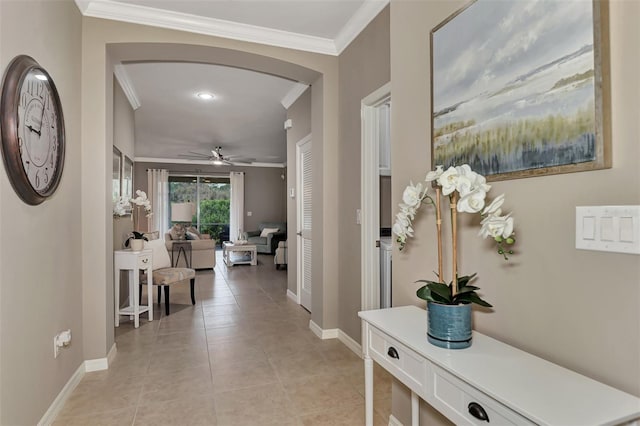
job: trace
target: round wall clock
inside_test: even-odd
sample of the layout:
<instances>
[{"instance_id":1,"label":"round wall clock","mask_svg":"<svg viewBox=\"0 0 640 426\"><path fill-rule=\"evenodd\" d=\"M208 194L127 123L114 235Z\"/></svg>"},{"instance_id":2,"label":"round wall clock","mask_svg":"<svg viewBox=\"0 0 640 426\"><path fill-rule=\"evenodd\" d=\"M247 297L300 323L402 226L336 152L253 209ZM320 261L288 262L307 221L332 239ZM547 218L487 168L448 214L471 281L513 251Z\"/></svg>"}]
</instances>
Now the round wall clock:
<instances>
[{"instance_id":1,"label":"round wall clock","mask_svg":"<svg viewBox=\"0 0 640 426\"><path fill-rule=\"evenodd\" d=\"M40 204L55 192L60 181L64 164L65 150L65 133L62 107L56 87L50 75L32 57L21 55L14 58L6 70L2 85L2 93L0 103L0 124L2 153L6 171L15 190L22 200L31 205Z\"/></svg>"}]
</instances>

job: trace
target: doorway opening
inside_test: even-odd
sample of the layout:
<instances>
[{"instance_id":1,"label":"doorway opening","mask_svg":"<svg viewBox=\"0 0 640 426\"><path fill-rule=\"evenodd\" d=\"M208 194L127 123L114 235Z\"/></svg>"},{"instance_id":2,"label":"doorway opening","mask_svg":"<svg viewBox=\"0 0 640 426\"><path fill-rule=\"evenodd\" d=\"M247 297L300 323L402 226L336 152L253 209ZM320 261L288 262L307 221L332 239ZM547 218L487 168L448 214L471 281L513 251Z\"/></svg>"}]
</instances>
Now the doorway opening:
<instances>
[{"instance_id":1,"label":"doorway opening","mask_svg":"<svg viewBox=\"0 0 640 426\"><path fill-rule=\"evenodd\" d=\"M363 310L375 309L391 306L391 235L390 230L392 217L390 201L391 163L390 119L391 109L391 90L389 82L366 97L361 102L362 129L361 142L361 283L361 306Z\"/></svg>"}]
</instances>

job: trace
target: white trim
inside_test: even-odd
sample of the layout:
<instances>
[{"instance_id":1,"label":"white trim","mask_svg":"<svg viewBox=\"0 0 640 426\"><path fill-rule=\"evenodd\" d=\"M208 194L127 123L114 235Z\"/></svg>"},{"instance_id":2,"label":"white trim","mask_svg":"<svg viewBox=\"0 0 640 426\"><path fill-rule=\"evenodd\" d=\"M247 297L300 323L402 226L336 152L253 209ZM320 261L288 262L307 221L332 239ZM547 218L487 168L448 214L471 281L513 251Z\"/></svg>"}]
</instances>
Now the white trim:
<instances>
[{"instance_id":1,"label":"white trim","mask_svg":"<svg viewBox=\"0 0 640 426\"><path fill-rule=\"evenodd\" d=\"M141 157L135 157L134 160L136 162L143 162L166 163L181 164L212 165L212 162L207 160L178 159L174 158ZM281 168L285 168L286 164L284 163L273 163L255 162L244 164L235 164L229 167L264 167Z\"/></svg>"},{"instance_id":2,"label":"white trim","mask_svg":"<svg viewBox=\"0 0 640 426\"><path fill-rule=\"evenodd\" d=\"M104 358L95 359L89 360L85 360L84 363L84 367L86 372L90 372L106 370L108 369L108 358L106 357Z\"/></svg>"},{"instance_id":3,"label":"white trim","mask_svg":"<svg viewBox=\"0 0 640 426\"><path fill-rule=\"evenodd\" d=\"M81 363L49 407L38 423L38 426L51 425L54 421L66 402L82 379L85 373L85 364Z\"/></svg>"},{"instance_id":4,"label":"white trim","mask_svg":"<svg viewBox=\"0 0 640 426\"><path fill-rule=\"evenodd\" d=\"M335 47L338 54L342 53L344 50L367 26L386 6L390 2L387 0L366 0L358 10L350 19L336 36L334 40Z\"/></svg>"},{"instance_id":5,"label":"white trim","mask_svg":"<svg viewBox=\"0 0 640 426\"><path fill-rule=\"evenodd\" d=\"M115 341L112 346L107 355L107 364L110 365L112 364L114 360L117 353L117 349Z\"/></svg>"},{"instance_id":6,"label":"white trim","mask_svg":"<svg viewBox=\"0 0 640 426\"><path fill-rule=\"evenodd\" d=\"M343 331L340 329L338 329L338 334L337 339L341 342L351 350L359 357L362 358L362 346L353 339Z\"/></svg>"},{"instance_id":7,"label":"white trim","mask_svg":"<svg viewBox=\"0 0 640 426\"><path fill-rule=\"evenodd\" d=\"M339 53L333 40L326 38L229 21L158 9L139 5L116 2L105 0L76 0L76 4L84 16L88 16L159 27L243 41L306 51L337 56Z\"/></svg>"},{"instance_id":8,"label":"white trim","mask_svg":"<svg viewBox=\"0 0 640 426\"><path fill-rule=\"evenodd\" d=\"M377 107L390 99L392 86L388 83L362 99L361 104L362 133L361 138L361 286L361 310L378 309L380 306L380 292L373 290L380 281L379 260L379 251L375 243L379 230L379 140Z\"/></svg>"},{"instance_id":9,"label":"white trim","mask_svg":"<svg viewBox=\"0 0 640 426\"><path fill-rule=\"evenodd\" d=\"M391 415L390 413L388 426L403 426L403 425L392 413Z\"/></svg>"},{"instance_id":10,"label":"white trim","mask_svg":"<svg viewBox=\"0 0 640 426\"><path fill-rule=\"evenodd\" d=\"M286 94L281 101L281 103L285 109L289 109L292 104L308 89L309 85L301 83L295 83L291 89Z\"/></svg>"},{"instance_id":11,"label":"white trim","mask_svg":"<svg viewBox=\"0 0 640 426\"><path fill-rule=\"evenodd\" d=\"M122 64L118 64L114 66L114 74L125 95L134 111L138 109L141 105L140 101L133 85L127 73Z\"/></svg>"},{"instance_id":12,"label":"white trim","mask_svg":"<svg viewBox=\"0 0 640 426\"><path fill-rule=\"evenodd\" d=\"M287 296L296 303L299 304L300 304L300 301L298 295L297 295L291 291L292 290L287 289Z\"/></svg>"},{"instance_id":13,"label":"white trim","mask_svg":"<svg viewBox=\"0 0 640 426\"><path fill-rule=\"evenodd\" d=\"M311 319L309 322L309 327L314 334L322 340L338 338L339 329L330 329L324 330Z\"/></svg>"}]
</instances>

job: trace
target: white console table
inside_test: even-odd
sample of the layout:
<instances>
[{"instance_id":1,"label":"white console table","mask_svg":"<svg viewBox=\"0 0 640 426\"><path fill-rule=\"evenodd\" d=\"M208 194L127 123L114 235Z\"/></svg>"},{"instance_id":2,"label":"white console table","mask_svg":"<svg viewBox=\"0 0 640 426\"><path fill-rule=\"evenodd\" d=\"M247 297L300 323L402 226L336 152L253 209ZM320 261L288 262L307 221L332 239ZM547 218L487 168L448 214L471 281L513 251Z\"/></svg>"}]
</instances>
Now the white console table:
<instances>
[{"instance_id":1,"label":"white console table","mask_svg":"<svg viewBox=\"0 0 640 426\"><path fill-rule=\"evenodd\" d=\"M431 345L426 338L427 318L425 310L414 306L359 312L363 323L363 347L365 371L366 426L373 426L373 361L379 364L410 389L412 394L412 425L418 426L420 397L458 425L508 424L523 425L539 424L548 425L597 425L640 424L640 398L633 396L476 332L473 333L473 342L470 348L459 350L448 350ZM484 415L488 420L481 420Z\"/></svg>"},{"instance_id":2,"label":"white console table","mask_svg":"<svg viewBox=\"0 0 640 426\"><path fill-rule=\"evenodd\" d=\"M148 317L149 321L153 321L153 308L152 285L147 285L148 292L147 305L139 306L139 272L144 269L148 275L147 282L152 283L152 250L150 249L139 251L128 250L118 250L114 252L114 290L115 326L119 327L119 315L125 315L133 317L134 321L134 329L139 327L139 315L148 311ZM120 270L129 270L129 306L119 308Z\"/></svg>"}]
</instances>

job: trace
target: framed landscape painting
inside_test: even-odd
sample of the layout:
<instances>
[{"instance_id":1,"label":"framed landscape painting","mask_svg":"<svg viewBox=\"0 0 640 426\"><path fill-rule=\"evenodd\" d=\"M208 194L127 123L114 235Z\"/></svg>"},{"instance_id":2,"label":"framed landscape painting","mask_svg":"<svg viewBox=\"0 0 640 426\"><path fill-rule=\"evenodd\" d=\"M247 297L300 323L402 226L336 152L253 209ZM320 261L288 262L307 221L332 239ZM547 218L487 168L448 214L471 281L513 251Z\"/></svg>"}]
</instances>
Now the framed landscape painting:
<instances>
[{"instance_id":1,"label":"framed landscape painting","mask_svg":"<svg viewBox=\"0 0 640 426\"><path fill-rule=\"evenodd\" d=\"M608 1L577 0L573 1L508 1L476 0L447 19L431 31L432 165L450 166L468 163L473 170L492 180L496 180L600 169L611 167L609 66L608 61Z\"/></svg>"}]
</instances>

